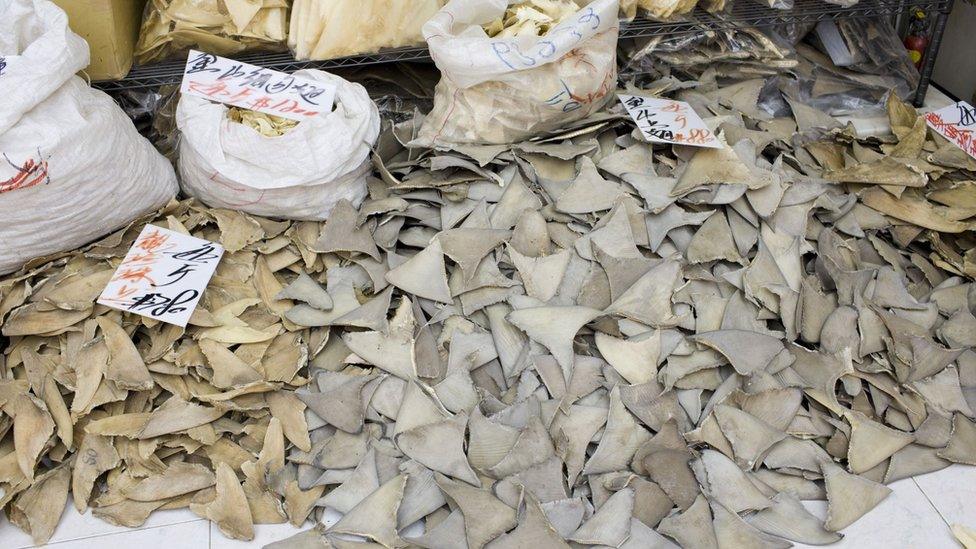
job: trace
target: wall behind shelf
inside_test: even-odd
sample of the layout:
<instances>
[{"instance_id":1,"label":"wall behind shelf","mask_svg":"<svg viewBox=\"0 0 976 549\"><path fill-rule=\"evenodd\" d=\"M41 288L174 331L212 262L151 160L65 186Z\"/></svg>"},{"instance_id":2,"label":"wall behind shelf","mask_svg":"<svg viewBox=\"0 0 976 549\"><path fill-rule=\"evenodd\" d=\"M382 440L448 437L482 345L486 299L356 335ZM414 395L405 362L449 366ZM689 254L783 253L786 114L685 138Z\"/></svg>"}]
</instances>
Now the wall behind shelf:
<instances>
[{"instance_id":1,"label":"wall behind shelf","mask_svg":"<svg viewBox=\"0 0 976 549\"><path fill-rule=\"evenodd\" d=\"M976 90L976 40L972 37L976 29L976 6L969 4L964 0L957 0L950 16L933 76L933 81L961 100L973 101Z\"/></svg>"}]
</instances>

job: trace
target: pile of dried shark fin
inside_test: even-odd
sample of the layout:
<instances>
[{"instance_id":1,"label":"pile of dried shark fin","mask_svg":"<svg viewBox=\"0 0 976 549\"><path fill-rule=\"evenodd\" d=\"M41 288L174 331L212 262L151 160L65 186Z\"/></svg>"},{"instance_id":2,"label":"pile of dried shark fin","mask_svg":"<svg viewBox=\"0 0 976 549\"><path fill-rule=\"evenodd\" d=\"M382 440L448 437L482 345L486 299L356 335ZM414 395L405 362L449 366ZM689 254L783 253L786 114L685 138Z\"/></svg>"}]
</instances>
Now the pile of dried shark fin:
<instances>
[{"instance_id":1,"label":"pile of dried shark fin","mask_svg":"<svg viewBox=\"0 0 976 549\"><path fill-rule=\"evenodd\" d=\"M139 223L79 252L39 261L0 281L0 319L5 341L0 388L0 500L10 518L41 541L52 533L70 487L76 506L118 524L137 525L156 509L186 507L215 522L226 536L250 540L254 524L315 520L317 525L275 547L675 547L788 547L790 541L824 545L889 495L885 483L959 463L976 464L976 317L976 291L968 274L944 258L938 246L962 245L973 229L953 201L972 169L909 121L910 108L891 103L896 140L859 141L845 128L829 130L822 148L795 136L833 125L825 115L795 106L796 119L773 119L756 108L757 89L740 87L682 92L731 145L717 150L643 144L615 106L547 139L507 146L463 146L449 152L406 148L422 124L419 116L380 136L369 198L358 208L340 202L327 223L283 223L179 202L157 214L154 223L222 242L228 251L186 332L92 304L138 231ZM924 221L869 198L876 189L893 197L900 195L966 227L962 233L905 227ZM867 181L856 168L857 162L916 167L926 179ZM828 500L826 521L808 512L801 500Z\"/></svg>"},{"instance_id":2,"label":"pile of dried shark fin","mask_svg":"<svg viewBox=\"0 0 976 549\"><path fill-rule=\"evenodd\" d=\"M310 363L311 385L296 392L309 409L312 451L290 451L300 490L329 487L317 504L320 525L274 547L351 547L362 538L380 546L458 547L595 546L624 547L787 547L790 541L826 545L891 493L884 483L962 463L976 465L976 352L976 292L969 278L940 269L918 242L899 239L906 222L860 202L859 194L896 191L891 182L865 183L823 168L812 154L792 149L797 127L817 128L816 114L798 109L797 120L774 120L731 111L721 105L743 97L736 88L700 98L732 146L713 151L653 146L635 141L630 126L611 115L595 116L567 134L511 147L463 146L447 152L406 149L420 121L401 124L381 140L375 162L383 181L372 183L370 199L358 210L342 204L325 227L320 242L352 263L327 272L324 286L302 277L284 290L297 303L284 317L298 325L333 328L326 346ZM384 328L364 331L336 327L358 278L396 309ZM843 129L824 140L866 149L877 144L894 159L892 148L938 150L938 143L900 129L912 109L894 100L891 108L897 139L860 145ZM925 177L973 177L933 156ZM827 499L826 521L808 513L800 500Z\"/></svg>"},{"instance_id":3,"label":"pile of dried shark fin","mask_svg":"<svg viewBox=\"0 0 976 549\"><path fill-rule=\"evenodd\" d=\"M251 535L251 521L303 523L323 489L302 491L283 469L285 445L311 450L302 403L290 389L307 384L307 358L321 349L329 332L299 328L282 317L292 302L274 297L284 288L279 281L306 270L324 271L326 259L308 250L320 231L317 223L291 223L252 218L235 211L211 210L189 202L174 203L80 251L38 260L0 281L0 411L0 501L8 518L43 544L56 528L70 490L75 508L120 526L139 527L154 510L186 507L220 524L230 536L245 538ZM143 226L150 219L154 224L223 243L227 251L186 329L119 312L94 303ZM246 522L227 522L239 508L251 509Z\"/></svg>"}]
</instances>

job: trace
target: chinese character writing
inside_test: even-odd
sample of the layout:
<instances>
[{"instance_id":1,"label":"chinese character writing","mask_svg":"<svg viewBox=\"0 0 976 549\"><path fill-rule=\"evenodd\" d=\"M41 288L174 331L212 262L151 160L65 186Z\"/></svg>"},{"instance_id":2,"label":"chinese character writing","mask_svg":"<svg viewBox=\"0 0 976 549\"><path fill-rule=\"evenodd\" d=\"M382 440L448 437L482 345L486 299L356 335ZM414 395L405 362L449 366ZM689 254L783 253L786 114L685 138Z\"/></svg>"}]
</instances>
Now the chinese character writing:
<instances>
[{"instance_id":1,"label":"chinese character writing","mask_svg":"<svg viewBox=\"0 0 976 549\"><path fill-rule=\"evenodd\" d=\"M190 62L190 67L186 72L186 74L191 74L203 72L219 72L219 68L209 66L217 62L217 57L213 55L205 53L201 53Z\"/></svg>"}]
</instances>

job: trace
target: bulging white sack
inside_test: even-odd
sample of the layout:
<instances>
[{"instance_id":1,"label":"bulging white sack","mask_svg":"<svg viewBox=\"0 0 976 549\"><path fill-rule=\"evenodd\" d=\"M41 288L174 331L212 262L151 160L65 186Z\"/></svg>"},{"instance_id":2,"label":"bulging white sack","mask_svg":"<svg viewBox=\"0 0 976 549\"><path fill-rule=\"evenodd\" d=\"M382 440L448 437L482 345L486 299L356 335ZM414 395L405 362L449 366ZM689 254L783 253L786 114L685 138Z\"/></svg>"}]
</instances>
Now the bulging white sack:
<instances>
[{"instance_id":1,"label":"bulging white sack","mask_svg":"<svg viewBox=\"0 0 976 549\"><path fill-rule=\"evenodd\" d=\"M416 145L428 146L456 143L504 144L522 140L584 118L604 105L612 98L616 83L616 47L618 35L618 0L595 0L542 36L521 36L513 38L490 38L481 26L501 16L509 4L509 0L452 0L424 25L423 30L432 58L443 75L436 88L434 107L424 121Z\"/></svg>"},{"instance_id":2,"label":"bulging white sack","mask_svg":"<svg viewBox=\"0 0 976 549\"><path fill-rule=\"evenodd\" d=\"M0 199L0 274L12 272L33 258L76 248L123 226L144 213L165 205L179 190L171 165L137 131L123 111L105 93L92 89L74 73L88 65L89 53L86 41L69 31L67 14L48 0L8 0L0 2Z\"/></svg>"},{"instance_id":3,"label":"bulging white sack","mask_svg":"<svg viewBox=\"0 0 976 549\"><path fill-rule=\"evenodd\" d=\"M187 95L182 96L177 109L177 125L181 133L179 168L184 191L211 206L239 210L261 216L305 220L325 220L337 202L344 198L357 205L367 196L366 181L371 170L370 152L379 134L380 120L378 109L362 86L322 71L306 70L294 73L310 80L334 83L337 87L334 110L302 121L282 136L267 137L246 126L228 119L226 105Z\"/></svg>"}]
</instances>

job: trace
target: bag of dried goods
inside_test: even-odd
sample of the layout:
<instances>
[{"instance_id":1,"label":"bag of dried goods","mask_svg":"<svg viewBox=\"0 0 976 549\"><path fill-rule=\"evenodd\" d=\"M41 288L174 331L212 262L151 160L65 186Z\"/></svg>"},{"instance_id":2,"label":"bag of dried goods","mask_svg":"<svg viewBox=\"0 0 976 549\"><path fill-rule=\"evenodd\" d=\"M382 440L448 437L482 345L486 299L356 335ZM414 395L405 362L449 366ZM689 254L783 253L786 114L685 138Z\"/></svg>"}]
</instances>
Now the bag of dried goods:
<instances>
[{"instance_id":1,"label":"bag of dried goods","mask_svg":"<svg viewBox=\"0 0 976 549\"><path fill-rule=\"evenodd\" d=\"M693 11L699 0L621 0L621 15L628 20L634 19L638 12L656 19L667 19ZM709 0L704 3L707 10L712 12L721 11L725 6L725 0Z\"/></svg>"},{"instance_id":2,"label":"bag of dried goods","mask_svg":"<svg viewBox=\"0 0 976 549\"><path fill-rule=\"evenodd\" d=\"M362 86L322 71L306 70L294 74L314 81L334 83L337 87L334 110L297 122L227 106L190 95L183 95L177 108L176 121L181 134L179 150L179 170L184 191L211 206L229 208L269 217L310 220L325 220L338 200L346 199L357 205L366 197L366 181L371 170L370 152L379 134L380 122L378 110Z\"/></svg>"},{"instance_id":3,"label":"bag of dried goods","mask_svg":"<svg viewBox=\"0 0 976 549\"><path fill-rule=\"evenodd\" d=\"M447 0L294 0L291 14L288 44L298 60L312 59L319 60L360 54L375 53L381 49L422 45L424 40L421 30L424 23L445 4Z\"/></svg>"},{"instance_id":4,"label":"bag of dried goods","mask_svg":"<svg viewBox=\"0 0 976 549\"><path fill-rule=\"evenodd\" d=\"M461 143L501 144L519 141L584 118L604 105L612 98L616 82L616 48L618 33L618 0L596 0L581 8L572 0L452 0L423 27L431 55L443 75L436 89L434 108L425 120L417 141L418 145Z\"/></svg>"},{"instance_id":5,"label":"bag of dried goods","mask_svg":"<svg viewBox=\"0 0 976 549\"><path fill-rule=\"evenodd\" d=\"M137 132L130 120L109 96L90 87L75 73L89 64L89 48L82 38L69 31L67 14L48 0L8 0L0 4L0 166L0 274L14 271L30 259L76 248L121 227L147 211L161 207L177 193L177 185L172 166Z\"/></svg>"},{"instance_id":6,"label":"bag of dried goods","mask_svg":"<svg viewBox=\"0 0 976 549\"><path fill-rule=\"evenodd\" d=\"M138 64L146 64L181 54L194 47L216 55L226 56L252 49L283 50L286 42L288 26L288 0L150 0L146 7L135 54Z\"/></svg>"}]
</instances>

